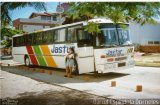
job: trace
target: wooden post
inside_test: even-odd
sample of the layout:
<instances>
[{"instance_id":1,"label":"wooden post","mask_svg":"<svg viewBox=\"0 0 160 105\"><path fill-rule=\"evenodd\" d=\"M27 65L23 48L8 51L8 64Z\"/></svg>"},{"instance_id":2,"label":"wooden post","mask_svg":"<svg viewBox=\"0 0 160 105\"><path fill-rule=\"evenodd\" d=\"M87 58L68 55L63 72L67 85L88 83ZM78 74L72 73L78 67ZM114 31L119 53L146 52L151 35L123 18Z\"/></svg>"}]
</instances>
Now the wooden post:
<instances>
[{"instance_id":1,"label":"wooden post","mask_svg":"<svg viewBox=\"0 0 160 105\"><path fill-rule=\"evenodd\" d=\"M136 88L136 92L142 92L142 85L137 85Z\"/></svg>"},{"instance_id":2,"label":"wooden post","mask_svg":"<svg viewBox=\"0 0 160 105\"><path fill-rule=\"evenodd\" d=\"M49 71L49 74L52 75L53 74L52 71Z\"/></svg>"},{"instance_id":3,"label":"wooden post","mask_svg":"<svg viewBox=\"0 0 160 105\"><path fill-rule=\"evenodd\" d=\"M111 81L111 87L116 87L116 81Z\"/></svg>"},{"instance_id":4,"label":"wooden post","mask_svg":"<svg viewBox=\"0 0 160 105\"><path fill-rule=\"evenodd\" d=\"M35 70L36 72L35 68L32 68L33 73Z\"/></svg>"},{"instance_id":5,"label":"wooden post","mask_svg":"<svg viewBox=\"0 0 160 105\"><path fill-rule=\"evenodd\" d=\"M42 69L41 72L44 73L45 73L45 70Z\"/></svg>"}]
</instances>

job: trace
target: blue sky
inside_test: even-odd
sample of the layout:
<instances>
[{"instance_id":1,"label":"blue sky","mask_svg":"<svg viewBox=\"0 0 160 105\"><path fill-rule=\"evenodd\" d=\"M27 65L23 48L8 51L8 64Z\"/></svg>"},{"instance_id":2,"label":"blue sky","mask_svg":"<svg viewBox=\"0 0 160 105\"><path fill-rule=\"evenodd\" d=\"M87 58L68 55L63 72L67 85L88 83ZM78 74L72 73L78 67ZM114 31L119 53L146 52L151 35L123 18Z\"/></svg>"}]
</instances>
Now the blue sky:
<instances>
[{"instance_id":1,"label":"blue sky","mask_svg":"<svg viewBox=\"0 0 160 105\"><path fill-rule=\"evenodd\" d=\"M44 11L36 11L34 8L30 7L26 7L21 9L17 9L15 10L10 12L11 14L12 20L14 20L18 18L28 18L31 14L33 12L46 12ZM56 8L59 3L57 2L46 2L47 13L48 12L56 12Z\"/></svg>"}]
</instances>

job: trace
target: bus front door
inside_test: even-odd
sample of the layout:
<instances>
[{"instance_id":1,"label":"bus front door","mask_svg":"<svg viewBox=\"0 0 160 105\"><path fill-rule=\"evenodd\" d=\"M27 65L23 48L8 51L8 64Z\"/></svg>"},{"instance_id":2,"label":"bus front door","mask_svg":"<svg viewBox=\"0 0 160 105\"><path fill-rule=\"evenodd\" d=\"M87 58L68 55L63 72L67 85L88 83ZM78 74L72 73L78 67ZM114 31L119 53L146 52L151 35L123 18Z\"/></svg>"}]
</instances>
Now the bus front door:
<instances>
[{"instance_id":1,"label":"bus front door","mask_svg":"<svg viewBox=\"0 0 160 105\"><path fill-rule=\"evenodd\" d=\"M78 52L77 50L78 58L77 57L78 66L79 74L85 73L94 72L94 54L93 45L91 44L92 42L90 41L93 41L89 38L92 38L88 35L90 34L85 33L83 29L77 29L76 34L77 34L78 44Z\"/></svg>"}]
</instances>

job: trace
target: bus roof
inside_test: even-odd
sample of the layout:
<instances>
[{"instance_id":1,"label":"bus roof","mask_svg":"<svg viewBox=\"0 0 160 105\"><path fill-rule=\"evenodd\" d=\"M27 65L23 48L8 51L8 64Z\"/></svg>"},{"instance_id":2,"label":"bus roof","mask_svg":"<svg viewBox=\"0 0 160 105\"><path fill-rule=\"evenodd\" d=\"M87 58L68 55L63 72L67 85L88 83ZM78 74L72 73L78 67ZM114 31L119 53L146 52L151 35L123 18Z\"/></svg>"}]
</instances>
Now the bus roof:
<instances>
[{"instance_id":1,"label":"bus roof","mask_svg":"<svg viewBox=\"0 0 160 105\"><path fill-rule=\"evenodd\" d=\"M63 25L55 27L43 29L39 31L35 32L28 33L28 34L40 32L47 31L55 29L63 28L66 27L78 25L82 24L83 26L87 25L87 21L82 21L80 22L79 22L68 24ZM94 18L96 19L92 19L88 20L88 22L102 23L112 23L114 22L109 19L103 18ZM14 35L13 37L21 36L25 34L16 34L18 35Z\"/></svg>"}]
</instances>

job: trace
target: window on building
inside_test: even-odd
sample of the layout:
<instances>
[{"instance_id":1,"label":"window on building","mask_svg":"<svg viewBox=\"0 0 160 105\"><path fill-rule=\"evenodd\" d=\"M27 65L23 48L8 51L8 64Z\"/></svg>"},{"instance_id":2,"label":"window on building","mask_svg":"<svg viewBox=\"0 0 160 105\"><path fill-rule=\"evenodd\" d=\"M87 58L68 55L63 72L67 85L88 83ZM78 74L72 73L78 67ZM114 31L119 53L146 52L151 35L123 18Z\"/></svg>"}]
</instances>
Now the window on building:
<instances>
[{"instance_id":1,"label":"window on building","mask_svg":"<svg viewBox=\"0 0 160 105\"><path fill-rule=\"evenodd\" d=\"M51 17L49 16L41 16L41 19L44 20L51 20Z\"/></svg>"},{"instance_id":2,"label":"window on building","mask_svg":"<svg viewBox=\"0 0 160 105\"><path fill-rule=\"evenodd\" d=\"M19 30L23 30L23 25L21 23L19 26Z\"/></svg>"},{"instance_id":3,"label":"window on building","mask_svg":"<svg viewBox=\"0 0 160 105\"><path fill-rule=\"evenodd\" d=\"M52 16L53 20L53 21L57 21L57 16Z\"/></svg>"}]
</instances>

